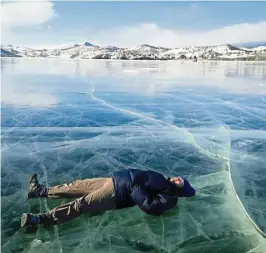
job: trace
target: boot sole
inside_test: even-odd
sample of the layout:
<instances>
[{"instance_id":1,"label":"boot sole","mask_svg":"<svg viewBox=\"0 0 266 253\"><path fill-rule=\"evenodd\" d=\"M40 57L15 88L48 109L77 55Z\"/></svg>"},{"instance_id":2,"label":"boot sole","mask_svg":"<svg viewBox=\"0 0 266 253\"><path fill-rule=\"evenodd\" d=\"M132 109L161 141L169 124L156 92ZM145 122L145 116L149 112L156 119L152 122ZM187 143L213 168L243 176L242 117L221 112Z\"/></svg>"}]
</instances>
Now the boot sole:
<instances>
[{"instance_id":1,"label":"boot sole","mask_svg":"<svg viewBox=\"0 0 266 253\"><path fill-rule=\"evenodd\" d=\"M28 193L27 196L28 200L32 198L33 198L37 197L33 195L30 190L30 186L32 182L34 179L38 182L37 178L37 174L36 173L32 175L29 181Z\"/></svg>"},{"instance_id":2,"label":"boot sole","mask_svg":"<svg viewBox=\"0 0 266 253\"><path fill-rule=\"evenodd\" d=\"M34 180L32 179L36 179L38 182L37 178L37 174L36 173L32 175L29 182L30 183Z\"/></svg>"},{"instance_id":3,"label":"boot sole","mask_svg":"<svg viewBox=\"0 0 266 253\"><path fill-rule=\"evenodd\" d=\"M28 214L27 213L23 213L21 217L21 227L25 227L27 224L28 218Z\"/></svg>"}]
</instances>

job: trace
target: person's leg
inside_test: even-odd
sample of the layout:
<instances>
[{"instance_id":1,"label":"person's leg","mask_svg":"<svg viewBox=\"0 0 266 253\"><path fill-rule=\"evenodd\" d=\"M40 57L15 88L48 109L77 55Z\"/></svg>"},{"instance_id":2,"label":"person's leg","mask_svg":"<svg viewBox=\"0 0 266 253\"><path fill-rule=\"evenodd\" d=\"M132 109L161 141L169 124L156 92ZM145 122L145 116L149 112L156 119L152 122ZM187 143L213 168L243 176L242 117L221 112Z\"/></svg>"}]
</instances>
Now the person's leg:
<instances>
[{"instance_id":1,"label":"person's leg","mask_svg":"<svg viewBox=\"0 0 266 253\"><path fill-rule=\"evenodd\" d=\"M112 210L116 208L115 191L113 181L111 178L108 178L103 186L95 191L71 202L60 206L53 209L47 213L41 214L23 214L22 216L21 223L21 227L33 224L41 224L54 225L69 221L79 216L84 213L93 212L99 212L108 210Z\"/></svg>"},{"instance_id":2,"label":"person's leg","mask_svg":"<svg viewBox=\"0 0 266 253\"><path fill-rule=\"evenodd\" d=\"M70 183L67 183L48 188L48 197L51 198L58 198L63 197L61 198L72 197L80 197L94 192L102 188L111 178L92 178L94 179L77 180Z\"/></svg>"},{"instance_id":3,"label":"person's leg","mask_svg":"<svg viewBox=\"0 0 266 253\"><path fill-rule=\"evenodd\" d=\"M101 188L109 178L98 178L81 180L77 180L71 183L67 183L60 185L52 187L46 188L45 186L38 183L37 176L35 173L31 178L30 180L28 194L28 199L32 198L41 197L60 198L60 197L64 198L71 197L80 197L93 192Z\"/></svg>"}]
</instances>

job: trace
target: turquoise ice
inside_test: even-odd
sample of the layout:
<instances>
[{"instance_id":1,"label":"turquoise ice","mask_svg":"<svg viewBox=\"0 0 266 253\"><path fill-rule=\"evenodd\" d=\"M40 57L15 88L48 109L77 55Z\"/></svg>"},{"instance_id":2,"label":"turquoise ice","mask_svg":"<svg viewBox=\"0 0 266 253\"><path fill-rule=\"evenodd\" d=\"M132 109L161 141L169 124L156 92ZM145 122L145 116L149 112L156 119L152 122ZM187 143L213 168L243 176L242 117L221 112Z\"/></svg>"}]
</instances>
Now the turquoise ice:
<instances>
[{"instance_id":1,"label":"turquoise ice","mask_svg":"<svg viewBox=\"0 0 266 253\"><path fill-rule=\"evenodd\" d=\"M2 77L2 123L1 142L2 243L2 252L164 252L181 253L214 252L265 252L266 208L266 63L220 62L204 62L108 61L72 60L66 61L47 59L1 59ZM159 217L148 216L136 207L117 211L110 211L95 216L85 215L68 223L53 227L39 227L37 231L29 231L19 228L19 220L22 212L43 212L69 200L38 199L26 201L28 178L37 171L42 183L48 186L87 177L106 176L113 171L123 169L127 167L155 170L170 176L181 175L188 178L197 191L197 195L190 199L180 199L178 207Z\"/></svg>"}]
</instances>

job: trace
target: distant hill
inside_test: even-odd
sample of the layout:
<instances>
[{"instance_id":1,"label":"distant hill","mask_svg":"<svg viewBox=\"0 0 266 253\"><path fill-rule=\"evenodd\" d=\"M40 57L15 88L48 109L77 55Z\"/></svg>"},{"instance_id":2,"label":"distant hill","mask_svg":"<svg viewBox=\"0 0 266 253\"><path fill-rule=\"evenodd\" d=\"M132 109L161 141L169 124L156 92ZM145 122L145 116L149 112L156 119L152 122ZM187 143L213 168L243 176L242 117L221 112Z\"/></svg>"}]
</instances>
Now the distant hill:
<instances>
[{"instance_id":1,"label":"distant hill","mask_svg":"<svg viewBox=\"0 0 266 253\"><path fill-rule=\"evenodd\" d=\"M234 46L248 48L254 48L262 46L266 46L266 42L245 42L247 43L242 43L234 44Z\"/></svg>"},{"instance_id":2,"label":"distant hill","mask_svg":"<svg viewBox=\"0 0 266 253\"><path fill-rule=\"evenodd\" d=\"M195 60L193 61L202 60L266 60L266 48L261 42L258 47L252 47L256 44L242 44L242 47L228 44L221 45L199 46L195 46L176 48L159 47L145 44L134 47L126 48L121 48L113 46L104 46L106 47L95 46L88 42L81 44L74 44L62 48L52 49L35 49L10 45L1 45L1 57L26 57L49 58L61 58L92 59L105 59L136 60Z\"/></svg>"},{"instance_id":3,"label":"distant hill","mask_svg":"<svg viewBox=\"0 0 266 253\"><path fill-rule=\"evenodd\" d=\"M1 57L22 57L20 56L15 54L1 48Z\"/></svg>"},{"instance_id":4,"label":"distant hill","mask_svg":"<svg viewBox=\"0 0 266 253\"><path fill-rule=\"evenodd\" d=\"M85 42L84 45L87 46L94 46L94 45L88 42Z\"/></svg>"}]
</instances>

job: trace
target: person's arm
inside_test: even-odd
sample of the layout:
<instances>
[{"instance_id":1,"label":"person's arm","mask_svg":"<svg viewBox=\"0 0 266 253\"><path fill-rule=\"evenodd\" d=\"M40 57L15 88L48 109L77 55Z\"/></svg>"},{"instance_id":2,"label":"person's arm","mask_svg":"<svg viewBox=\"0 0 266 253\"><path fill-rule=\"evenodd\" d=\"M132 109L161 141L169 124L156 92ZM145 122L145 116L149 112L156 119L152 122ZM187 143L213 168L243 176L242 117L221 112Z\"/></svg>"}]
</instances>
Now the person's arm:
<instances>
[{"instance_id":1,"label":"person's arm","mask_svg":"<svg viewBox=\"0 0 266 253\"><path fill-rule=\"evenodd\" d=\"M136 174L136 170L132 169L128 171L131 173L133 172L135 173L131 175L131 178L134 178L133 185L138 185L142 184L147 190L156 193L161 193L169 195L176 195L176 188L173 184L169 182L169 179L166 179L163 174L160 173L155 171L138 171Z\"/></svg>"},{"instance_id":2,"label":"person's arm","mask_svg":"<svg viewBox=\"0 0 266 253\"><path fill-rule=\"evenodd\" d=\"M160 215L164 213L166 211L175 207L178 201L178 197L176 196L171 196L164 194L155 194L153 195L148 193L144 186L138 186L132 191L131 196L132 200L138 205L141 210L148 214L153 215Z\"/></svg>"}]
</instances>

